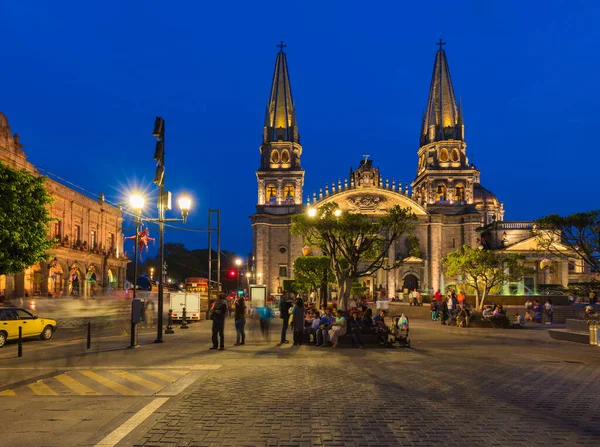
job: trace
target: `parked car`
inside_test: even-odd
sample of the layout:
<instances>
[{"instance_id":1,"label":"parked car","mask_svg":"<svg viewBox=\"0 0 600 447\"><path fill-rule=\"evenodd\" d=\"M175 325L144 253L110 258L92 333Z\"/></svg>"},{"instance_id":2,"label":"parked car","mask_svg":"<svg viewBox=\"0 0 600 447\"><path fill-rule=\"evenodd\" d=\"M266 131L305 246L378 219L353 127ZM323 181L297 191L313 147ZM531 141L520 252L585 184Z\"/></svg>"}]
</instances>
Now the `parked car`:
<instances>
[{"instance_id":1,"label":"parked car","mask_svg":"<svg viewBox=\"0 0 600 447\"><path fill-rule=\"evenodd\" d=\"M22 308L0 308L0 348L5 345L6 341L18 339L19 327L22 327L22 338L39 337L43 340L49 340L56 329L56 321L51 319L40 318L23 309Z\"/></svg>"}]
</instances>

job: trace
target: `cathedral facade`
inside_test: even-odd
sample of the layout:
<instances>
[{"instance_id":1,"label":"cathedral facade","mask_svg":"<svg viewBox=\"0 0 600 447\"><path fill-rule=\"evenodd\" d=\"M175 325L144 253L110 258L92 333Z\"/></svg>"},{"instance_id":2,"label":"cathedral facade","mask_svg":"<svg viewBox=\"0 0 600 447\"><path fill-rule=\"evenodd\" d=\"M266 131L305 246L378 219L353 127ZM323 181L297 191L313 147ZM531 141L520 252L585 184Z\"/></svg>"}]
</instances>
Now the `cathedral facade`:
<instances>
[{"instance_id":1,"label":"cathedral facade","mask_svg":"<svg viewBox=\"0 0 600 447\"><path fill-rule=\"evenodd\" d=\"M543 272L538 267L545 255L539 252L532 236L532 222L505 222L503 205L494 194L482 186L480 172L468 159L462 108L455 99L446 53L440 40L434 63L426 110L422 120L420 146L417 150L416 175L412 183L403 185L384 177L367 154L345 180L328 184L303 202L304 171L301 165L302 148L288 71L286 54L282 44L277 55L269 100L266 111L260 155L260 166L256 173L258 186L256 212L252 216L254 269L257 283L266 285L268 294L281 294L284 279L293 279L293 263L296 257L302 256L303 241L290 233L292 216L333 201L342 211L357 212L377 216L396 204L411 209L418 218L414 234L419 240L418 257L404 238L391 245L388 262L403 261L399 268L387 271L382 270L360 279L370 294L390 298L414 288L429 291L443 289L456 281L444 276L441 259L463 245L525 253L537 273L505 288L505 293L536 294L538 284L567 284L570 277L584 271L580 261L555 260L553 268Z\"/></svg>"}]
</instances>

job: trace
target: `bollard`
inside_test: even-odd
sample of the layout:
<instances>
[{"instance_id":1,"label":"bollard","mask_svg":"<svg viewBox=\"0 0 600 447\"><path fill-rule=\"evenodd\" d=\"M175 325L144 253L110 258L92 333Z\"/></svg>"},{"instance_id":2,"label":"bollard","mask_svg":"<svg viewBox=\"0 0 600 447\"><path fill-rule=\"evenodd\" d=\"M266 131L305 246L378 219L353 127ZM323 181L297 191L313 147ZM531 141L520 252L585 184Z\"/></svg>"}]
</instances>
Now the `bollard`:
<instances>
[{"instance_id":1,"label":"bollard","mask_svg":"<svg viewBox=\"0 0 600 447\"><path fill-rule=\"evenodd\" d=\"M165 331L165 334L174 334L174 331L172 326L173 322L172 315L172 309L169 309L168 314L168 323L167 327Z\"/></svg>"},{"instance_id":2,"label":"bollard","mask_svg":"<svg viewBox=\"0 0 600 447\"><path fill-rule=\"evenodd\" d=\"M23 327L19 326L18 337L18 357L22 357L22 328Z\"/></svg>"},{"instance_id":3,"label":"bollard","mask_svg":"<svg viewBox=\"0 0 600 447\"><path fill-rule=\"evenodd\" d=\"M186 308L184 307L182 311L182 322L180 328L181 329L188 329L188 327L186 319Z\"/></svg>"},{"instance_id":4,"label":"bollard","mask_svg":"<svg viewBox=\"0 0 600 447\"><path fill-rule=\"evenodd\" d=\"M598 345L599 332L598 331L598 323L595 321L591 321L588 323L589 337L589 344L594 346Z\"/></svg>"},{"instance_id":5,"label":"bollard","mask_svg":"<svg viewBox=\"0 0 600 447\"><path fill-rule=\"evenodd\" d=\"M87 325L87 349L89 350L91 347L91 322L88 322Z\"/></svg>"}]
</instances>

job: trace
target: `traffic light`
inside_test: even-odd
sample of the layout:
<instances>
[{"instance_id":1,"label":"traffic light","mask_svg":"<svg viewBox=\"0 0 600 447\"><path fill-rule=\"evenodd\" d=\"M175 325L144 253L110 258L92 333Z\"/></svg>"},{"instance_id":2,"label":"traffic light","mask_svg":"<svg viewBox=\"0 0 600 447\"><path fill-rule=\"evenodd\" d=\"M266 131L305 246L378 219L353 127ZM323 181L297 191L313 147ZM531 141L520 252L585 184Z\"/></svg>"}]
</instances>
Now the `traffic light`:
<instances>
[{"instance_id":1,"label":"traffic light","mask_svg":"<svg viewBox=\"0 0 600 447\"><path fill-rule=\"evenodd\" d=\"M160 140L161 141L157 141L155 149L154 157L155 158L153 159L162 165L164 165L164 141Z\"/></svg>"},{"instance_id":2,"label":"traffic light","mask_svg":"<svg viewBox=\"0 0 600 447\"><path fill-rule=\"evenodd\" d=\"M235 278L237 275L237 271L234 269L230 269L228 272L228 276L231 278Z\"/></svg>"}]
</instances>

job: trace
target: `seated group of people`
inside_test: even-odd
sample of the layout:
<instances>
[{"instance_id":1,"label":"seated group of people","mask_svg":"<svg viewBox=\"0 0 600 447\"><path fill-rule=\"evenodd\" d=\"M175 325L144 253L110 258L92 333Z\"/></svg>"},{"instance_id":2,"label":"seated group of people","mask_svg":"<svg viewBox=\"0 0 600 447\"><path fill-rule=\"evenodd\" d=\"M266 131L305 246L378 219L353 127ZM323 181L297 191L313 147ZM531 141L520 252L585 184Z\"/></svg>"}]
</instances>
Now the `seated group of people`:
<instances>
[{"instance_id":1,"label":"seated group of people","mask_svg":"<svg viewBox=\"0 0 600 447\"><path fill-rule=\"evenodd\" d=\"M525 317L518 312L514 312L512 323L508 318L507 314L502 305L486 305L483 310L482 314L484 319L490 320L493 324L498 324L503 326L507 326L513 328L522 328L525 326L525 322L528 316L530 322L532 317L530 316L527 311Z\"/></svg>"},{"instance_id":2,"label":"seated group of people","mask_svg":"<svg viewBox=\"0 0 600 447\"><path fill-rule=\"evenodd\" d=\"M350 310L350 318L346 318L341 310L334 311L330 308L323 308L319 311L308 309L306 314L305 331L308 335L310 344L322 347L327 346L338 347L339 337L349 332L352 338L353 347L363 348L364 344L362 334L371 332L377 334L380 345L390 345L408 331L408 320L404 315L394 318L390 324L386 325L385 318L386 314L385 310L381 310L378 315L372 317L372 310L363 305L361 309L355 308Z\"/></svg>"}]
</instances>

